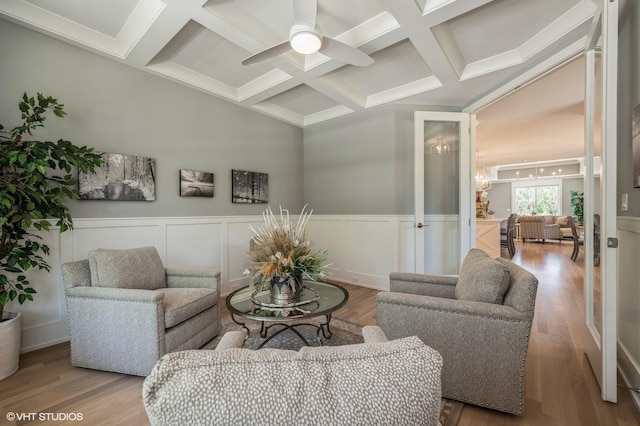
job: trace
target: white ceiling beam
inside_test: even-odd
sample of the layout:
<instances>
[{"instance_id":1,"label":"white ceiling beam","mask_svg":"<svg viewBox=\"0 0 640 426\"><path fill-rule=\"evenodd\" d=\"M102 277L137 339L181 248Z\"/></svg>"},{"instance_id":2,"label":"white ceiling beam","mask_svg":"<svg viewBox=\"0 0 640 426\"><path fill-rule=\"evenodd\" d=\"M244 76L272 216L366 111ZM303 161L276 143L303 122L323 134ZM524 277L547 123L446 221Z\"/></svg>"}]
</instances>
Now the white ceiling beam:
<instances>
[{"instance_id":1,"label":"white ceiling beam","mask_svg":"<svg viewBox=\"0 0 640 426\"><path fill-rule=\"evenodd\" d=\"M191 13L187 7L172 4L168 4L166 8L162 11L139 40L126 57L126 62L131 65L141 68L147 66L182 29L189 22Z\"/></svg>"},{"instance_id":2,"label":"white ceiling beam","mask_svg":"<svg viewBox=\"0 0 640 426\"><path fill-rule=\"evenodd\" d=\"M270 116L279 120L284 121L299 127L304 127L304 116L282 107L269 102L262 102L252 106L252 110L253 109L262 113Z\"/></svg>"},{"instance_id":3,"label":"white ceiling beam","mask_svg":"<svg viewBox=\"0 0 640 426\"><path fill-rule=\"evenodd\" d=\"M4 16L6 19L47 35L105 56L123 61L135 45L144 35L145 31L149 28L165 7L164 3L159 0L140 0L118 36L112 37L51 12L24 0L0 2L0 15Z\"/></svg>"},{"instance_id":4,"label":"white ceiling beam","mask_svg":"<svg viewBox=\"0 0 640 426\"><path fill-rule=\"evenodd\" d=\"M445 85L459 81L464 61L454 40L446 26L446 22L460 15L468 12L492 1L493 0L470 0L450 2L439 1L437 3L425 2L425 14L414 0L385 0L387 7L405 30L414 46L440 82ZM438 29L434 29L439 26L444 26Z\"/></svg>"},{"instance_id":5,"label":"white ceiling beam","mask_svg":"<svg viewBox=\"0 0 640 426\"><path fill-rule=\"evenodd\" d=\"M391 102L411 96L433 90L442 87L442 83L434 76L430 76L423 79L405 84L401 86L374 94L367 97L366 103L366 107L371 107Z\"/></svg>"},{"instance_id":6,"label":"white ceiling beam","mask_svg":"<svg viewBox=\"0 0 640 426\"><path fill-rule=\"evenodd\" d=\"M487 94L466 105L461 112L472 113L476 113L483 108L499 100L532 81L533 81L551 70L575 57L579 54L584 51L585 41L585 37L573 43L550 57L528 69L518 76Z\"/></svg>"}]
</instances>

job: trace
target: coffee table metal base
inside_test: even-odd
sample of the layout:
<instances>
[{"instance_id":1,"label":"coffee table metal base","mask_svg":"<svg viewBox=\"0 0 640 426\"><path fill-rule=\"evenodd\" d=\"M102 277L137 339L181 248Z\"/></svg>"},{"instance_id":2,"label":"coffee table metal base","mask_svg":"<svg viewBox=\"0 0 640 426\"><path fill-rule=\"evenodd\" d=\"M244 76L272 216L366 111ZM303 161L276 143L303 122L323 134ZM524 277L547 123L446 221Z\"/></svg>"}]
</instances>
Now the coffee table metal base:
<instances>
[{"instance_id":1,"label":"coffee table metal base","mask_svg":"<svg viewBox=\"0 0 640 426\"><path fill-rule=\"evenodd\" d=\"M326 321L319 324L309 323L299 323L289 324L281 322L275 322L266 326L266 321L261 321L260 334L261 338L266 339L259 345L258 349L261 348L274 338L283 332L289 330L296 334L305 346L311 346L307 339L296 329L296 327L309 326L316 328L316 338L319 344L322 345L321 334L326 339L330 339L332 335L330 327L331 315L330 313L325 315L324 314ZM250 336L250 330L245 323L238 322L232 312L231 318L236 324L240 325L245 329L246 333L245 339ZM272 336L267 337L269 329L276 326L283 327L271 335Z\"/></svg>"}]
</instances>

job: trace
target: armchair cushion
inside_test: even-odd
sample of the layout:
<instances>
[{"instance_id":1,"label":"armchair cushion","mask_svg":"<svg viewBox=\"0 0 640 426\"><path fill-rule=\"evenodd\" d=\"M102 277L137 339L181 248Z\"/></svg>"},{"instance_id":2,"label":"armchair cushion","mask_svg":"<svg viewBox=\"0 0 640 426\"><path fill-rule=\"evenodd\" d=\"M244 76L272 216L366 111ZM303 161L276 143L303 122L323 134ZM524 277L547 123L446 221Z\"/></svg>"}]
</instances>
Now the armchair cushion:
<instances>
[{"instance_id":1,"label":"armchair cushion","mask_svg":"<svg viewBox=\"0 0 640 426\"><path fill-rule=\"evenodd\" d=\"M153 290L167 287L166 282L165 270L161 259L155 247L144 247L140 248L111 250L107 249L101 249L91 250L88 255L92 286L104 287Z\"/></svg>"},{"instance_id":2,"label":"armchair cushion","mask_svg":"<svg viewBox=\"0 0 640 426\"><path fill-rule=\"evenodd\" d=\"M488 256L485 252L479 249L472 249L465 258L461 267L460 275L455 290L455 299L462 300L480 302L498 304L502 304L504 296L509 286L510 281L509 270L507 267Z\"/></svg>"},{"instance_id":3,"label":"armchair cushion","mask_svg":"<svg viewBox=\"0 0 640 426\"><path fill-rule=\"evenodd\" d=\"M164 323L165 328L170 328L217 304L217 293L215 289L197 288L164 288L156 290L164 295L164 306L165 314Z\"/></svg>"}]
</instances>

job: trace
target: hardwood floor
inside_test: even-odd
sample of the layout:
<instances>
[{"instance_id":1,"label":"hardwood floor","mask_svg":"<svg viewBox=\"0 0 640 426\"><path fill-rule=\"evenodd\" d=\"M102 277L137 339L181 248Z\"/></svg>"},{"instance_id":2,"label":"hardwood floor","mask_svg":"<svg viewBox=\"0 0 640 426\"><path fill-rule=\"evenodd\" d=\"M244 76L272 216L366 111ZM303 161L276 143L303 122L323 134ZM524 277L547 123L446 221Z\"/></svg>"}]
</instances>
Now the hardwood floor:
<instances>
[{"instance_id":1,"label":"hardwood floor","mask_svg":"<svg viewBox=\"0 0 640 426\"><path fill-rule=\"evenodd\" d=\"M506 425L640 425L640 415L627 390L619 388L617 405L600 400L600 391L592 370L584 352L583 321L584 316L583 277L584 258L582 248L575 263L570 260L572 242L523 243L516 242L516 254L512 260L534 273L539 280L536 309L531 335L526 371L525 412L521 418L465 404L459 426Z\"/></svg>"},{"instance_id":2,"label":"hardwood floor","mask_svg":"<svg viewBox=\"0 0 640 426\"><path fill-rule=\"evenodd\" d=\"M504 414L466 404L458 426L532 425L557 426L578 425L640 425L640 415L626 390L620 388L617 405L600 401L598 386L583 351L582 320L584 313L582 290L582 251L575 264L570 259L571 243L517 243L517 253L513 260L533 272L540 281L526 371L526 402L524 415L520 417ZM75 425L81 424L142 425L149 424L140 398L143 378L71 367L69 360L69 344L65 343L22 355L18 372L11 377L0 382L0 424ZM350 294L349 302L333 316L361 324L376 324L375 300L377 291L361 287L345 285ZM68 421L40 422L40 412L53 419L68 417ZM7 421L8 412L24 416L22 421ZM73 416L82 415L82 421Z\"/></svg>"}]
</instances>

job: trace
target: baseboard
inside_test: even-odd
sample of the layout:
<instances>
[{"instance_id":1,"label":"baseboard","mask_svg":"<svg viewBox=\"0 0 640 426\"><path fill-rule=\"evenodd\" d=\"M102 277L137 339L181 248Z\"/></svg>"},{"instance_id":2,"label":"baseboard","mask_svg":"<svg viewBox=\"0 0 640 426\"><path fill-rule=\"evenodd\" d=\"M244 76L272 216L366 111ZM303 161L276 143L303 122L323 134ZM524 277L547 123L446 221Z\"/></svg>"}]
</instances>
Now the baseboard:
<instances>
[{"instance_id":1,"label":"baseboard","mask_svg":"<svg viewBox=\"0 0 640 426\"><path fill-rule=\"evenodd\" d=\"M70 341L70 336L60 338L51 340L45 342L41 342L37 344L24 347L21 347L20 354L26 353L41 349L62 343Z\"/></svg>"},{"instance_id":2,"label":"baseboard","mask_svg":"<svg viewBox=\"0 0 640 426\"><path fill-rule=\"evenodd\" d=\"M347 284L360 287L367 288L379 291L389 291L389 287L378 284L358 282L353 282L345 279L332 277L324 279L324 281L335 284L339 285L343 284Z\"/></svg>"},{"instance_id":3,"label":"baseboard","mask_svg":"<svg viewBox=\"0 0 640 426\"><path fill-rule=\"evenodd\" d=\"M624 382L624 386L628 388L634 388L635 389L640 388L640 367L632 358L627 349L622 343L618 342L617 347L618 370ZM628 390L637 409L640 411L640 394L630 389Z\"/></svg>"}]
</instances>

